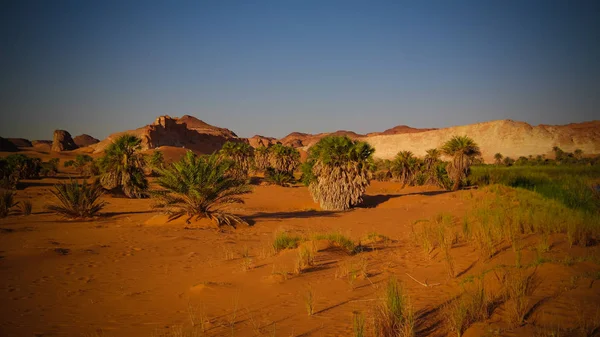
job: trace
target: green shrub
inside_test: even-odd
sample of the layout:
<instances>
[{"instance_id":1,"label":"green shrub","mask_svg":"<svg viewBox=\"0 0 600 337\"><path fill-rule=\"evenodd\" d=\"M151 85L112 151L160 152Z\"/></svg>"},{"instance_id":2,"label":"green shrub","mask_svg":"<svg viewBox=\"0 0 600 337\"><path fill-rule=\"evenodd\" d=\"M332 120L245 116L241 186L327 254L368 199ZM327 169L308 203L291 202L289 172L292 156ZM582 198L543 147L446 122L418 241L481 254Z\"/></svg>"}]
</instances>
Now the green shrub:
<instances>
[{"instance_id":1,"label":"green shrub","mask_svg":"<svg viewBox=\"0 0 600 337\"><path fill-rule=\"evenodd\" d=\"M90 185L84 180L81 184L76 180L71 180L70 182L54 185L54 190L50 190L58 202L55 204L45 206L50 211L59 214L67 218L71 218L75 219L82 218L91 218L98 214L99 211L103 209L106 203L99 200L103 193L102 187L97 180Z\"/></svg>"},{"instance_id":2,"label":"green shrub","mask_svg":"<svg viewBox=\"0 0 600 337\"><path fill-rule=\"evenodd\" d=\"M153 193L159 202L156 206L166 208L171 220L187 215L187 222L192 218L207 218L211 220L218 226L225 224L234 227L236 223L247 223L239 217L226 211L226 207L235 203L239 204L245 202L240 196L252 192L244 178L227 174L234 162L222 158L217 154L199 157L189 150L184 158L166 168L159 170L158 185L164 189Z\"/></svg>"},{"instance_id":3,"label":"green shrub","mask_svg":"<svg viewBox=\"0 0 600 337\"><path fill-rule=\"evenodd\" d=\"M299 236L291 235L285 232L280 232L276 234L276 236L273 245L275 252L278 252L282 250L288 249L292 249L296 248L303 239Z\"/></svg>"},{"instance_id":4,"label":"green shrub","mask_svg":"<svg viewBox=\"0 0 600 337\"><path fill-rule=\"evenodd\" d=\"M314 240L327 240L346 250L348 253L352 254L356 252L358 248L352 240L345 236L340 233L327 233L325 234L318 234L314 236Z\"/></svg>"},{"instance_id":5,"label":"green shrub","mask_svg":"<svg viewBox=\"0 0 600 337\"><path fill-rule=\"evenodd\" d=\"M600 211L600 200L597 195L598 183L600 176L600 167L567 165L555 166L498 167L489 165L473 167L469 180L469 184L482 186L494 184L499 184L534 191L546 198L557 200L570 208L577 209L593 213Z\"/></svg>"},{"instance_id":6,"label":"green shrub","mask_svg":"<svg viewBox=\"0 0 600 337\"><path fill-rule=\"evenodd\" d=\"M48 177L55 176L58 172L58 168L59 158L53 158L46 162L42 162L41 164L40 175Z\"/></svg>"},{"instance_id":7,"label":"green shrub","mask_svg":"<svg viewBox=\"0 0 600 337\"><path fill-rule=\"evenodd\" d=\"M373 320L374 324L375 335L385 337L411 337L415 335L415 322L414 311L409 298L400 284L395 277L391 277L388 281L383 298L377 306Z\"/></svg>"},{"instance_id":8,"label":"green shrub","mask_svg":"<svg viewBox=\"0 0 600 337\"><path fill-rule=\"evenodd\" d=\"M294 179L293 175L284 171L280 171L271 167L268 167L265 172L265 179L268 183L277 185L282 186L287 186L294 183Z\"/></svg>"}]
</instances>

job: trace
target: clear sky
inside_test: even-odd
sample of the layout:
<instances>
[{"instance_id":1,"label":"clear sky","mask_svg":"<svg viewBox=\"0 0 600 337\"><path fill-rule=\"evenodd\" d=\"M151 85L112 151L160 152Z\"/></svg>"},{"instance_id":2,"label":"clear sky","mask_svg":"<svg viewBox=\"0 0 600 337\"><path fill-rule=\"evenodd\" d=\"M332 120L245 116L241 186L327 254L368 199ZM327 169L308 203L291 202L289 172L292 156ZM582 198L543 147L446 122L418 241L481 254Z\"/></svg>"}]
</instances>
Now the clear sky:
<instances>
[{"instance_id":1,"label":"clear sky","mask_svg":"<svg viewBox=\"0 0 600 337\"><path fill-rule=\"evenodd\" d=\"M416 1L286 0L262 1L92 1L0 0L0 136L51 139L54 128L66 129L74 135L87 133L101 139L114 132L136 128L152 122L157 115L193 115L211 124L226 127L245 137L257 134L281 137L293 131L313 133L346 129L361 132L381 131L402 123L416 127L441 127L508 118L536 124L562 124L600 118L600 1Z\"/></svg>"}]
</instances>

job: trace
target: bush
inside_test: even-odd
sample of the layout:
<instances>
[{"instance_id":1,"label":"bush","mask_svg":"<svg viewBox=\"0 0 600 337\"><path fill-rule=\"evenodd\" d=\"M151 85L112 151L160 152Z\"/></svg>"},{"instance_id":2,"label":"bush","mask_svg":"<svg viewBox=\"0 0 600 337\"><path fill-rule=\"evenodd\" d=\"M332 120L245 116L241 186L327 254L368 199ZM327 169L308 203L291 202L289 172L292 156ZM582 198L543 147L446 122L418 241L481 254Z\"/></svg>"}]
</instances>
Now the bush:
<instances>
[{"instance_id":1,"label":"bush","mask_svg":"<svg viewBox=\"0 0 600 337\"><path fill-rule=\"evenodd\" d=\"M319 240L327 240L346 250L350 254L356 253L357 247L353 241L340 233L328 233L326 234L318 234L314 236L314 239Z\"/></svg>"},{"instance_id":2,"label":"bush","mask_svg":"<svg viewBox=\"0 0 600 337\"><path fill-rule=\"evenodd\" d=\"M0 218L3 218L9 215L12 208L18 205L18 202L15 202L14 199L15 192L11 190L6 190L2 189L1 191L0 189Z\"/></svg>"},{"instance_id":3,"label":"bush","mask_svg":"<svg viewBox=\"0 0 600 337\"><path fill-rule=\"evenodd\" d=\"M402 287L395 277L391 277L388 281L383 298L376 309L373 321L374 321L375 335L383 337L412 337L415 333L415 323L414 310L407 295Z\"/></svg>"},{"instance_id":4,"label":"bush","mask_svg":"<svg viewBox=\"0 0 600 337\"><path fill-rule=\"evenodd\" d=\"M16 173L18 179L31 179L38 178L40 173L41 167L41 160L38 158L31 158L26 156L22 154L13 154L5 157L6 165L6 170L11 174Z\"/></svg>"},{"instance_id":5,"label":"bush","mask_svg":"<svg viewBox=\"0 0 600 337\"><path fill-rule=\"evenodd\" d=\"M81 183L75 180L69 181L71 182L54 185L54 190L51 191L56 198L58 202L57 204L45 206L50 211L59 214L67 218L80 219L94 217L99 211L103 209L106 203L98 200L103 194L103 189L97 180L90 184L85 181Z\"/></svg>"},{"instance_id":6,"label":"bush","mask_svg":"<svg viewBox=\"0 0 600 337\"><path fill-rule=\"evenodd\" d=\"M287 186L294 183L294 178L292 174L272 168L273 167L268 167L265 172L265 181L271 184L275 184L281 186Z\"/></svg>"},{"instance_id":7,"label":"bush","mask_svg":"<svg viewBox=\"0 0 600 337\"><path fill-rule=\"evenodd\" d=\"M47 177L51 177L54 176L58 173L58 168L59 158L53 158L46 162L41 163L40 175Z\"/></svg>"},{"instance_id":8,"label":"bush","mask_svg":"<svg viewBox=\"0 0 600 337\"><path fill-rule=\"evenodd\" d=\"M25 200L20 203L20 213L23 215L27 216L31 214L32 212L32 202L29 200Z\"/></svg>"},{"instance_id":9,"label":"bush","mask_svg":"<svg viewBox=\"0 0 600 337\"><path fill-rule=\"evenodd\" d=\"M278 252L282 250L289 249L295 249L302 240L301 236L294 236L289 234L285 232L281 232L276 235L273 245L275 252Z\"/></svg>"},{"instance_id":10,"label":"bush","mask_svg":"<svg viewBox=\"0 0 600 337\"><path fill-rule=\"evenodd\" d=\"M85 176L89 177L98 174L98 169L94 160L91 156L83 154L84 155L77 155L75 160L69 160L64 163L64 167L73 167L77 171L80 176Z\"/></svg>"},{"instance_id":11,"label":"bush","mask_svg":"<svg viewBox=\"0 0 600 337\"><path fill-rule=\"evenodd\" d=\"M244 202L240 196L252 192L244 178L233 176L228 173L234 163L230 160L226 160L215 154L208 156L197 157L193 152L188 151L186 155L179 161L164 169L159 170L158 184L164 190L152 192L158 200L157 207L166 207L169 215L169 221L187 215L187 222L192 218L209 218L218 226L225 224L232 226L236 223L247 223L237 216L227 212L223 209L231 204Z\"/></svg>"}]
</instances>

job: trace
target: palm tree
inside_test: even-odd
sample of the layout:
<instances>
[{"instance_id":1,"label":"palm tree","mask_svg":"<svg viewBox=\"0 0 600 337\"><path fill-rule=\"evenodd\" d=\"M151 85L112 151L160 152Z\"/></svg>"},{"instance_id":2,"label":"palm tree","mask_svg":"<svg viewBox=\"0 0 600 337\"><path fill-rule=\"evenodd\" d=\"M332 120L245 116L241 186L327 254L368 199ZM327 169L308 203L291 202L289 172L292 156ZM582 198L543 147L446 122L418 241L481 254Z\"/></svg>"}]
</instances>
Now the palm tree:
<instances>
[{"instance_id":1,"label":"palm tree","mask_svg":"<svg viewBox=\"0 0 600 337\"><path fill-rule=\"evenodd\" d=\"M291 175L293 173L300 163L300 154L298 150L290 146L285 146L281 144L276 144L269 148L270 158L270 163L273 168L278 171L284 172Z\"/></svg>"},{"instance_id":2,"label":"palm tree","mask_svg":"<svg viewBox=\"0 0 600 337\"><path fill-rule=\"evenodd\" d=\"M146 162L146 163L150 168L150 173L152 176L156 176L158 174L158 170L164 168L165 163L164 160L164 156L161 150L154 150L153 153L145 158Z\"/></svg>"},{"instance_id":3,"label":"palm tree","mask_svg":"<svg viewBox=\"0 0 600 337\"><path fill-rule=\"evenodd\" d=\"M345 210L362 202L362 197L369 183L371 172L373 148L366 142L354 141L347 137L330 136L322 138L319 142L309 149L308 161L303 165L303 181L308 186L314 200L320 204L324 210Z\"/></svg>"},{"instance_id":4,"label":"palm tree","mask_svg":"<svg viewBox=\"0 0 600 337\"><path fill-rule=\"evenodd\" d=\"M424 159L424 162L426 170L430 170L432 168L439 162L441 157L441 153L437 148L433 148L426 151L426 155Z\"/></svg>"},{"instance_id":5,"label":"palm tree","mask_svg":"<svg viewBox=\"0 0 600 337\"><path fill-rule=\"evenodd\" d=\"M509 157L505 157L503 160L503 164L506 166L512 166L515 162L515 160Z\"/></svg>"},{"instance_id":6,"label":"palm tree","mask_svg":"<svg viewBox=\"0 0 600 337\"><path fill-rule=\"evenodd\" d=\"M419 163L417 158L413 156L413 153L409 151L399 151L392 163L391 171L393 177L402 183L403 187L408 184L409 185L413 185L416 176L418 172L419 167Z\"/></svg>"},{"instance_id":7,"label":"palm tree","mask_svg":"<svg viewBox=\"0 0 600 337\"><path fill-rule=\"evenodd\" d=\"M426 155L424 159L424 168L426 177L426 183L433 185L440 185L439 176L437 172L437 167L441 162L441 154L440 150L434 148L426 151Z\"/></svg>"},{"instance_id":8,"label":"palm tree","mask_svg":"<svg viewBox=\"0 0 600 337\"><path fill-rule=\"evenodd\" d=\"M146 191L148 186L148 182L144 175L145 160L139 152L141 149L141 139L132 135L126 134L119 137L111 144L107 148L104 156L99 161L99 165L101 173L100 181L104 188L109 189L120 188L125 195L131 198L138 198L146 196Z\"/></svg>"},{"instance_id":9,"label":"palm tree","mask_svg":"<svg viewBox=\"0 0 600 337\"><path fill-rule=\"evenodd\" d=\"M270 166L269 153L269 148L264 146L260 146L254 149L254 165L256 170L260 171L264 171Z\"/></svg>"},{"instance_id":10,"label":"palm tree","mask_svg":"<svg viewBox=\"0 0 600 337\"><path fill-rule=\"evenodd\" d=\"M239 178L247 178L250 165L253 155L253 148L249 144L242 142L237 142L227 141L223 146L219 152L223 157L231 160L236 164L231 167L229 173Z\"/></svg>"},{"instance_id":11,"label":"palm tree","mask_svg":"<svg viewBox=\"0 0 600 337\"><path fill-rule=\"evenodd\" d=\"M497 153L494 155L495 163L496 165L500 165L502 163L503 155L501 153Z\"/></svg>"},{"instance_id":12,"label":"palm tree","mask_svg":"<svg viewBox=\"0 0 600 337\"><path fill-rule=\"evenodd\" d=\"M442 152L446 155L452 158L451 162L447 165L446 169L448 172L449 176L453 181L453 190L455 191L459 189L461 185L461 181L468 176L473 158L482 155L478 146L471 138L465 136L455 136L445 143L442 148Z\"/></svg>"},{"instance_id":13,"label":"palm tree","mask_svg":"<svg viewBox=\"0 0 600 337\"><path fill-rule=\"evenodd\" d=\"M158 185L164 189L153 193L159 200L158 207L167 207L170 221L185 215L187 223L192 218L209 218L218 226L225 224L232 226L236 223L247 223L238 217L223 210L231 204L244 202L240 196L251 192L251 190L245 179L234 176L228 173L235 163L216 154L198 157L190 151L179 161L164 169L159 170Z\"/></svg>"},{"instance_id":14,"label":"palm tree","mask_svg":"<svg viewBox=\"0 0 600 337\"><path fill-rule=\"evenodd\" d=\"M564 151L557 146L554 146L552 149L552 150L555 154L555 160L557 161L561 161L563 159L564 155Z\"/></svg>"}]
</instances>

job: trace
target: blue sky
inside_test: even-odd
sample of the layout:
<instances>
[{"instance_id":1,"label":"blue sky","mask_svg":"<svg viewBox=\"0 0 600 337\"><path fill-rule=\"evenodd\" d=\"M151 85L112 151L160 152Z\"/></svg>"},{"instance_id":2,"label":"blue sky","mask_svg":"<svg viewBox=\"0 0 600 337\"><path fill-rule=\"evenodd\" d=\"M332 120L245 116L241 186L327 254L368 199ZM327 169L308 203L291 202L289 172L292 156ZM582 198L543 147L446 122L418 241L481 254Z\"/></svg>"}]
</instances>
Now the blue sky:
<instances>
[{"instance_id":1,"label":"blue sky","mask_svg":"<svg viewBox=\"0 0 600 337\"><path fill-rule=\"evenodd\" d=\"M0 136L48 140L57 127L75 134L86 133L102 139L108 134L149 124L159 115L192 115L212 124L231 129L241 136L263 135L281 137L293 131L316 133L346 129L364 133L383 130L401 123L416 127L440 127L507 118L538 124L562 124L600 118L600 1L310 1L306 0L248 1L5 1L0 1Z\"/></svg>"}]
</instances>

